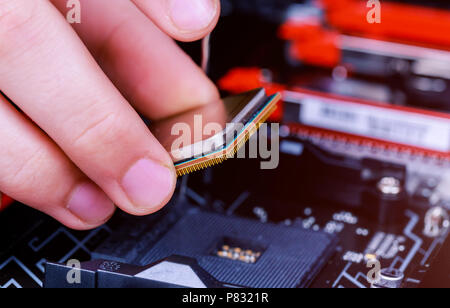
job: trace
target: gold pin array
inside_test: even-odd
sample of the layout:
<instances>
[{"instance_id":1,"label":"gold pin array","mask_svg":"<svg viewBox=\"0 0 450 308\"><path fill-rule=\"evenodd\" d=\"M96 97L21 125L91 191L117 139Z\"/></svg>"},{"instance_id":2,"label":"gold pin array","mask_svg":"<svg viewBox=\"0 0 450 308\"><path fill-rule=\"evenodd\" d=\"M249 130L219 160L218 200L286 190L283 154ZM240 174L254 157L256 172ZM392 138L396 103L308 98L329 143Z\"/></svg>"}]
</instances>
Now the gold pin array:
<instances>
[{"instance_id":1,"label":"gold pin array","mask_svg":"<svg viewBox=\"0 0 450 308\"><path fill-rule=\"evenodd\" d=\"M251 250L244 250L238 247L231 247L227 245L223 245L219 251L217 252L217 256L228 259L235 260L251 264L254 264L258 260L261 255L261 252L255 252Z\"/></svg>"},{"instance_id":2,"label":"gold pin array","mask_svg":"<svg viewBox=\"0 0 450 308\"><path fill-rule=\"evenodd\" d=\"M236 141L231 145L231 149L226 150L221 154L217 157L211 158L205 161L201 162L197 162L193 161L190 165L186 166L181 165L176 167L177 171L177 176L182 176L214 166L224 162L226 160L234 157L236 154L248 141L259 129L262 124L266 121L276 108L276 104L266 111L262 117L255 123L247 128L240 136L244 136L240 141Z\"/></svg>"}]
</instances>

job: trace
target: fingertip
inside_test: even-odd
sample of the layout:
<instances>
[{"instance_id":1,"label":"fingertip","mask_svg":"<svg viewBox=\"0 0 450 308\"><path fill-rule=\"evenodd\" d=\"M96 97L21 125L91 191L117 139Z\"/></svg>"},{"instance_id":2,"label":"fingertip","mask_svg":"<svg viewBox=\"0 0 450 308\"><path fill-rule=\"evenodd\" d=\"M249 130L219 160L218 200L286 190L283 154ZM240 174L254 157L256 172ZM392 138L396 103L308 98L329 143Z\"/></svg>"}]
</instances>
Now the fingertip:
<instances>
[{"instance_id":1,"label":"fingertip","mask_svg":"<svg viewBox=\"0 0 450 308\"><path fill-rule=\"evenodd\" d=\"M201 105L204 105L209 103L214 102L220 99L220 96L219 91L216 85L208 78L205 76L207 80L204 82L204 86L200 89L202 90L197 93L197 99Z\"/></svg>"},{"instance_id":2,"label":"fingertip","mask_svg":"<svg viewBox=\"0 0 450 308\"><path fill-rule=\"evenodd\" d=\"M59 222L68 228L73 230L80 231L85 231L92 230L101 226L107 223L111 219L114 214L115 210L108 216L103 219L103 220L92 223L87 222L82 219L76 215L66 208L62 207L58 207L50 209L43 209L42 211L52 217Z\"/></svg>"},{"instance_id":3,"label":"fingertip","mask_svg":"<svg viewBox=\"0 0 450 308\"><path fill-rule=\"evenodd\" d=\"M143 158L133 164L127 171L121 181L121 186L131 202L133 208L124 209L131 214L139 216L147 215L157 212L169 202L175 190L176 184L176 173L173 166L167 166L159 163L151 159Z\"/></svg>"},{"instance_id":4,"label":"fingertip","mask_svg":"<svg viewBox=\"0 0 450 308\"><path fill-rule=\"evenodd\" d=\"M67 205L67 210L81 221L88 229L96 227L105 223L111 218L115 211L115 207L113 203L99 187L92 183L87 182L78 185L74 190L71 195Z\"/></svg>"},{"instance_id":5,"label":"fingertip","mask_svg":"<svg viewBox=\"0 0 450 308\"><path fill-rule=\"evenodd\" d=\"M192 0L188 1L184 0L168 0L168 14L175 30L172 36L176 39L182 41L194 41L202 38L209 34L217 24L220 13L220 4L219 0Z\"/></svg>"},{"instance_id":6,"label":"fingertip","mask_svg":"<svg viewBox=\"0 0 450 308\"><path fill-rule=\"evenodd\" d=\"M132 0L140 9L146 15L164 32L173 38L180 41L189 42L201 39L210 33L216 25L220 16L220 0Z\"/></svg>"}]
</instances>

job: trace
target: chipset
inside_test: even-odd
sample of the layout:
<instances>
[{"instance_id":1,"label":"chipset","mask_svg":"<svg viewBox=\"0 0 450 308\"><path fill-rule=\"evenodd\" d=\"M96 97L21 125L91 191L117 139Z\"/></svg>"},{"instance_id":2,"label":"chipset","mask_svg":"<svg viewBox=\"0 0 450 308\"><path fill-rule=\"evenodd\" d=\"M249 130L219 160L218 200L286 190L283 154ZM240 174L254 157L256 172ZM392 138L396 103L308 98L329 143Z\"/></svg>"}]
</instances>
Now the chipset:
<instances>
[{"instance_id":1,"label":"chipset","mask_svg":"<svg viewBox=\"0 0 450 308\"><path fill-rule=\"evenodd\" d=\"M281 98L280 93L269 97L262 88L224 99L161 121L151 124L150 128L152 132L172 157L178 176L180 176L218 164L234 156L237 152L258 130L276 108L276 104Z\"/></svg>"}]
</instances>

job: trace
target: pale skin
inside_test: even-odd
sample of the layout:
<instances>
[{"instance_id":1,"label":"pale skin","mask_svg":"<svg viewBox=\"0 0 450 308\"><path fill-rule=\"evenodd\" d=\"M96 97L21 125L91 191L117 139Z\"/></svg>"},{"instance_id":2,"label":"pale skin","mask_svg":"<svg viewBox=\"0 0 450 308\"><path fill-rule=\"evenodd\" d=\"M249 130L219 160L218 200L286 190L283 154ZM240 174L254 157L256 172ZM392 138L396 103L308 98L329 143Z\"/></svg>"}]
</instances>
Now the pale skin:
<instances>
[{"instance_id":1,"label":"pale skin","mask_svg":"<svg viewBox=\"0 0 450 308\"><path fill-rule=\"evenodd\" d=\"M200 39L212 31L220 15L220 0L80 0L82 11L81 23L70 26L65 17L67 0L0 0L0 90L12 100L22 112L17 110L0 96L0 191L55 218L70 228L82 230L94 228L106 222L112 215L117 207L133 215L147 215L158 211L170 200L175 188L176 176L171 158L141 120L139 113L151 119L161 119L218 99L218 91L197 65L172 40L191 41Z\"/></svg>"}]
</instances>

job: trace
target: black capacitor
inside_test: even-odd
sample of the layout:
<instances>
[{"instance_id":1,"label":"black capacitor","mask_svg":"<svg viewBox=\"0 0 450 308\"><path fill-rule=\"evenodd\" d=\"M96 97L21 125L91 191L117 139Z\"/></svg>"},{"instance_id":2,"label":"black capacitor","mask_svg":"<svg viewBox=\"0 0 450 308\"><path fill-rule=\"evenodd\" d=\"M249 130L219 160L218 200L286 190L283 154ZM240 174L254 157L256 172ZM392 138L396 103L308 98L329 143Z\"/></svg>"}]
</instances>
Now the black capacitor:
<instances>
[{"instance_id":1,"label":"black capacitor","mask_svg":"<svg viewBox=\"0 0 450 308\"><path fill-rule=\"evenodd\" d=\"M370 218L375 220L382 225L395 224L402 221L404 210L408 203L408 196L406 190L406 167L404 166L368 159L363 161L363 165L366 166L361 175L362 179L366 184L366 189L363 193L363 198L362 207L365 214Z\"/></svg>"}]
</instances>

